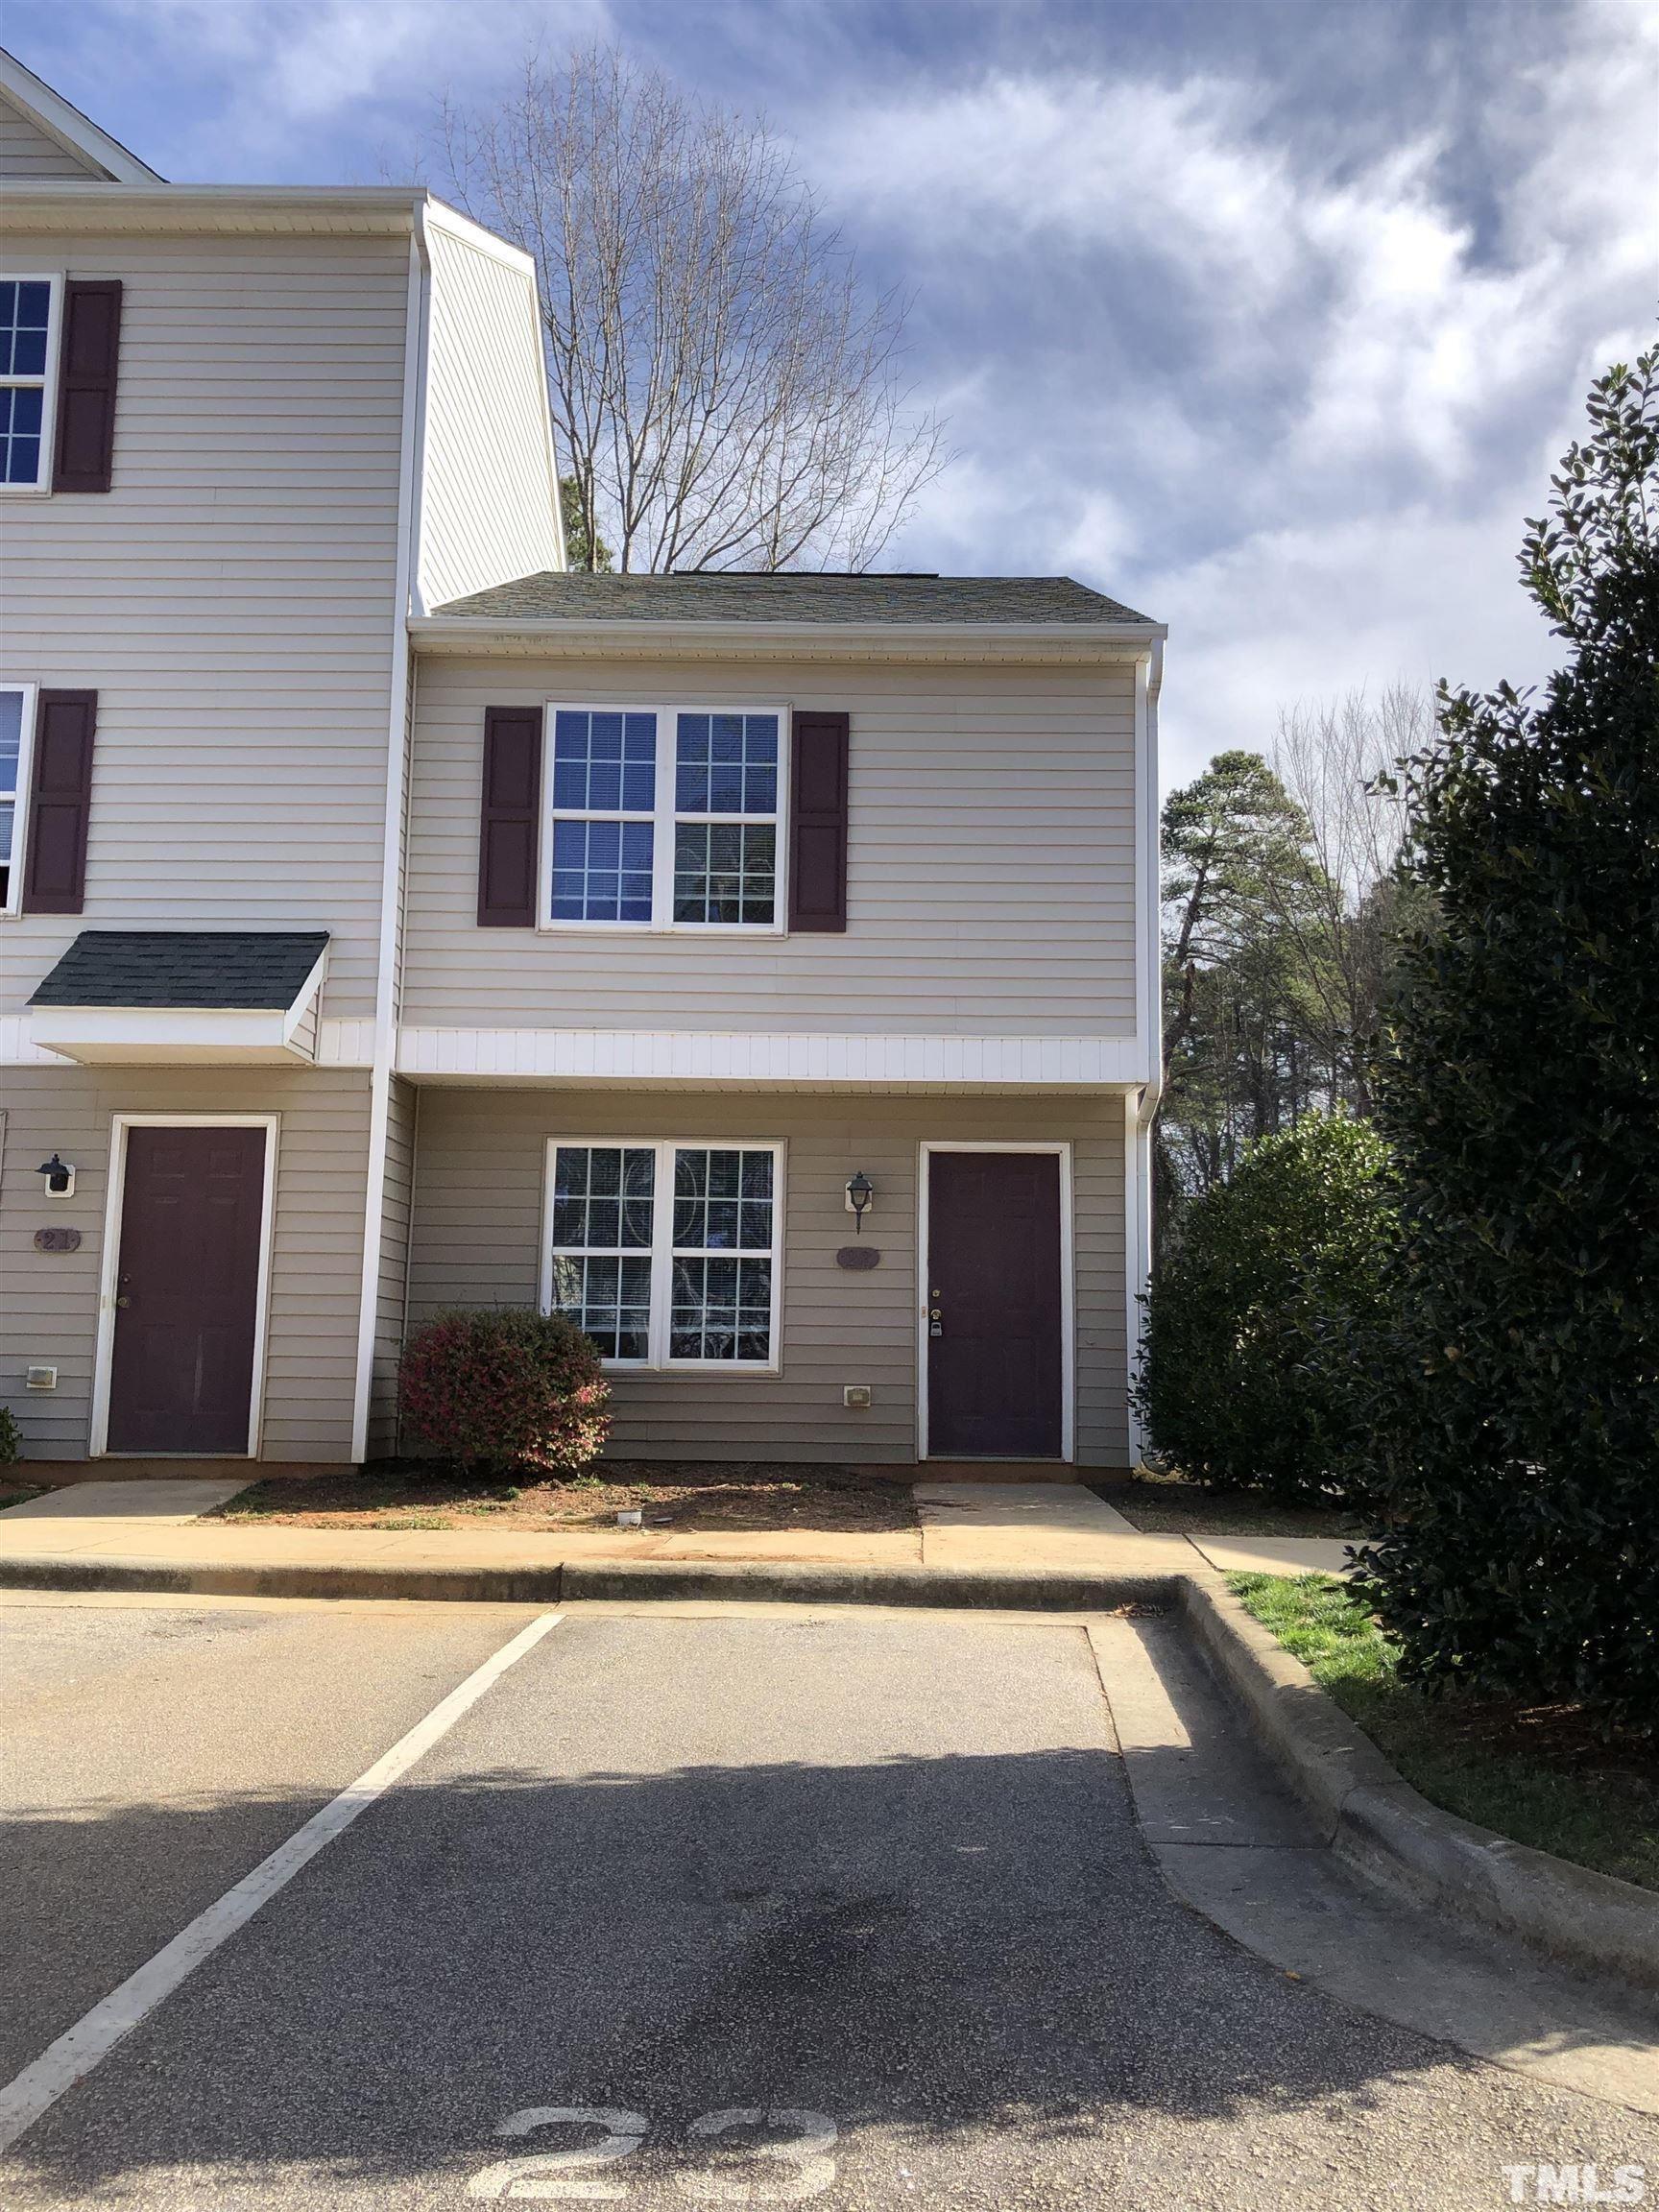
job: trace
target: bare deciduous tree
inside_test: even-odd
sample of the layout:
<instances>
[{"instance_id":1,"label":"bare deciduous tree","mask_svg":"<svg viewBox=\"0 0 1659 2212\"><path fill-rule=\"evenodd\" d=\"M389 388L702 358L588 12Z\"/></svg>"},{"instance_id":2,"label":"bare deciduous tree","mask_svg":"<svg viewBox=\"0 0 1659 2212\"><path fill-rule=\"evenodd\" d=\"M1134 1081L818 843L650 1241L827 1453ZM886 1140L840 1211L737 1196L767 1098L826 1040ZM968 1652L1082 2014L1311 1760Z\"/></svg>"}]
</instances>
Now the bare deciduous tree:
<instances>
[{"instance_id":1,"label":"bare deciduous tree","mask_svg":"<svg viewBox=\"0 0 1659 2212\"><path fill-rule=\"evenodd\" d=\"M689 103L664 75L596 45L553 67L532 53L513 99L485 112L444 111L441 148L451 189L470 214L519 243L537 258L545 307L551 389L563 469L574 476L585 544L610 543L618 569L869 567L946 458L938 419L909 410L899 372L906 301L867 289L854 256L764 124L732 109Z\"/></svg>"},{"instance_id":2,"label":"bare deciduous tree","mask_svg":"<svg viewBox=\"0 0 1659 2212\"><path fill-rule=\"evenodd\" d=\"M1421 749L1433 729L1432 702L1426 690L1398 682L1374 696L1359 688L1337 699L1282 709L1272 764L1308 821L1314 866L1294 906L1287 905L1280 920L1296 951L1308 997L1322 1016L1320 1041L1338 1094L1347 1094L1362 1114L1371 1111L1367 1065L1399 919L1394 867L1405 830L1404 800L1386 780L1397 762Z\"/></svg>"}]
</instances>

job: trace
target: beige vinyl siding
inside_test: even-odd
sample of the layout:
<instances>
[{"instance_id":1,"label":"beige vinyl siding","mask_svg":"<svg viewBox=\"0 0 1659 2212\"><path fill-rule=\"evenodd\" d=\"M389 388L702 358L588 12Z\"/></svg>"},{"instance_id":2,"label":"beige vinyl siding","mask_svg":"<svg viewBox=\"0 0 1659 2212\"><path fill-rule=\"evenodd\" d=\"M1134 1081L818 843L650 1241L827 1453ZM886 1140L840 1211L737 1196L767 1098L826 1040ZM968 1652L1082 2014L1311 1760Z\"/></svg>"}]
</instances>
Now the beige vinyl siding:
<instances>
[{"instance_id":1,"label":"beige vinyl siding","mask_svg":"<svg viewBox=\"0 0 1659 2212\"><path fill-rule=\"evenodd\" d=\"M1074 1150L1078 1461L1086 1465L1126 1465L1122 1099L913 1098L816 1099L798 1095L636 1094L427 1086L422 1088L410 1285L412 1325L449 1306L531 1306L538 1295L545 1147L549 1137L675 1137L782 1141L786 1147L782 1356L780 1375L619 1376L614 1379L614 1455L902 1463L915 1458L918 1295L915 1269L920 1146L923 1142L1070 1142ZM861 1166L878 1192L861 1238L882 1252L880 1266L859 1274L836 1267L834 1252L854 1238L844 1184ZM846 1384L870 1384L875 1396L867 1412L844 1407Z\"/></svg>"},{"instance_id":2,"label":"beige vinyl siding","mask_svg":"<svg viewBox=\"0 0 1659 2212\"><path fill-rule=\"evenodd\" d=\"M74 180L102 179L106 173L94 163L70 152L13 105L4 94L0 94L0 180Z\"/></svg>"},{"instance_id":3,"label":"beige vinyl siding","mask_svg":"<svg viewBox=\"0 0 1659 2212\"><path fill-rule=\"evenodd\" d=\"M325 926L332 933L324 1019L373 1014L393 658L400 421L407 311L408 241L392 238L113 237L52 241L0 239L5 266L120 278L125 286L112 492L9 502L0 563L0 675L100 693L84 915L0 922L0 1014L13 1012L80 927Z\"/></svg>"},{"instance_id":4,"label":"beige vinyl siding","mask_svg":"<svg viewBox=\"0 0 1659 2212\"><path fill-rule=\"evenodd\" d=\"M430 657L421 661L412 795L404 1021L414 1025L759 1031L1129 1036L1134 1030L1134 679L1130 666L1055 670L985 666L807 665L548 663ZM846 709L852 719L848 931L843 935L478 930L475 918L481 747L486 705L576 703L715 704Z\"/></svg>"},{"instance_id":5,"label":"beige vinyl siding","mask_svg":"<svg viewBox=\"0 0 1659 2212\"><path fill-rule=\"evenodd\" d=\"M541 325L532 273L445 228L444 213L434 208L427 227L431 289L421 513L421 597L427 609L505 581L563 565L547 436L547 407Z\"/></svg>"},{"instance_id":6,"label":"beige vinyl siding","mask_svg":"<svg viewBox=\"0 0 1659 2212\"><path fill-rule=\"evenodd\" d=\"M397 1368L405 1324L411 1220L420 1094L413 1085L394 1076L390 1089L383 1212L381 1228L369 1448L372 1455L389 1453L396 1447Z\"/></svg>"},{"instance_id":7,"label":"beige vinyl siding","mask_svg":"<svg viewBox=\"0 0 1659 2212\"><path fill-rule=\"evenodd\" d=\"M0 1175L0 1395L23 1427L25 1457L76 1458L87 1450L112 1118L116 1112L276 1112L279 1120L261 1456L276 1461L343 1461L349 1457L370 1091L365 1075L280 1070L184 1070L10 1068L0 1073L10 1126ZM34 1168L55 1149L78 1169L73 1199L48 1202ZM41 1254L33 1249L36 1230L48 1225L79 1228L83 1244L72 1254ZM23 1371L36 1362L59 1366L59 1388L51 1396L23 1389Z\"/></svg>"}]
</instances>

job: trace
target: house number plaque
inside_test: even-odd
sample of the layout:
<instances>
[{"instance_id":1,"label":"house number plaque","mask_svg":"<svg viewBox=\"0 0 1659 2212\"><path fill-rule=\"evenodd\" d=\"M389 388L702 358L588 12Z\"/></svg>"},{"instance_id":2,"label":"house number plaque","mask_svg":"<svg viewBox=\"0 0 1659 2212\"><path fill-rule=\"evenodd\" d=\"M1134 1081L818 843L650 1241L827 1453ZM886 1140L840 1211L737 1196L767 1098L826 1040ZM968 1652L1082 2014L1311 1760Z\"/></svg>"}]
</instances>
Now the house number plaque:
<instances>
[{"instance_id":1,"label":"house number plaque","mask_svg":"<svg viewBox=\"0 0 1659 2212\"><path fill-rule=\"evenodd\" d=\"M65 1226L54 1226L39 1228L34 1235L34 1248L44 1253L69 1253L78 1250L82 1243L82 1232L77 1228Z\"/></svg>"},{"instance_id":2,"label":"house number plaque","mask_svg":"<svg viewBox=\"0 0 1659 2212\"><path fill-rule=\"evenodd\" d=\"M881 1254L878 1248L855 1244L840 1248L835 1255L837 1266L848 1271L867 1271L879 1265Z\"/></svg>"}]
</instances>

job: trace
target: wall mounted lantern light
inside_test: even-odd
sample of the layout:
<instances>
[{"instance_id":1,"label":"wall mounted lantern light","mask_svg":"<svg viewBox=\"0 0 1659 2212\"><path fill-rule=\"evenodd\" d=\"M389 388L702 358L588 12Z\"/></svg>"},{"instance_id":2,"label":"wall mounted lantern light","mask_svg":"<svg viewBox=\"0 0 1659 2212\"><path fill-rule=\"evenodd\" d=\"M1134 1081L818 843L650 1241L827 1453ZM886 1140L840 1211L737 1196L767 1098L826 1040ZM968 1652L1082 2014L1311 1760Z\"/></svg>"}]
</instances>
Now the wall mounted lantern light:
<instances>
[{"instance_id":1,"label":"wall mounted lantern light","mask_svg":"<svg viewBox=\"0 0 1659 2212\"><path fill-rule=\"evenodd\" d=\"M846 1187L847 1208L854 1214L857 1233L861 1234L862 1218L873 1203L875 1192L874 1186L863 1171L859 1169L849 1181Z\"/></svg>"},{"instance_id":2,"label":"wall mounted lantern light","mask_svg":"<svg viewBox=\"0 0 1659 2212\"><path fill-rule=\"evenodd\" d=\"M40 1166L36 1171L46 1178L45 1195L56 1198L65 1198L73 1195L75 1180L75 1166L64 1163L55 1151L50 1160Z\"/></svg>"}]
</instances>

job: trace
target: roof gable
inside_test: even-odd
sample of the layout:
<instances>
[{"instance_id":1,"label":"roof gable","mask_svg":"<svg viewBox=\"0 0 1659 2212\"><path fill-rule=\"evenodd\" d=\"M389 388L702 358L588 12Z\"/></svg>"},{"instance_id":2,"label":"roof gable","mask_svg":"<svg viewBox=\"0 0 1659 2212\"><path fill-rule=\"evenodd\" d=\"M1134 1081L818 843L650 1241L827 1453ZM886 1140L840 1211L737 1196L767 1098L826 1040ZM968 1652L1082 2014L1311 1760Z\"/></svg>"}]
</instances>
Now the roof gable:
<instances>
[{"instance_id":1,"label":"roof gable","mask_svg":"<svg viewBox=\"0 0 1659 2212\"><path fill-rule=\"evenodd\" d=\"M0 48L0 177L17 180L110 181L128 184L162 182L159 176L5 50Z\"/></svg>"}]
</instances>

